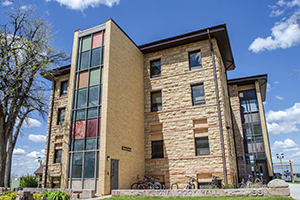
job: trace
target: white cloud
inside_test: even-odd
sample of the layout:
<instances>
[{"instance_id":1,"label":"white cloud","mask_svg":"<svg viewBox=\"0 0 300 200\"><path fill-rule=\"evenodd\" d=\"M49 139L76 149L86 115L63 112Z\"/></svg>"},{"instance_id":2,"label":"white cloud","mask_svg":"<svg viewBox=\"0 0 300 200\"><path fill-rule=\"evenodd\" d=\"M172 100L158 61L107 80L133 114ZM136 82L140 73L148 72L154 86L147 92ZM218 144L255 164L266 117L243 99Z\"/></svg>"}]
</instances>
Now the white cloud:
<instances>
[{"instance_id":1,"label":"white cloud","mask_svg":"<svg viewBox=\"0 0 300 200\"><path fill-rule=\"evenodd\" d=\"M271 15L270 13L270 17L277 17L283 14L284 12L284 10L272 10Z\"/></svg>"},{"instance_id":2,"label":"white cloud","mask_svg":"<svg viewBox=\"0 0 300 200\"><path fill-rule=\"evenodd\" d=\"M41 153L36 151L34 151L30 152L30 153L26 155L26 157L37 158L41 156Z\"/></svg>"},{"instance_id":3,"label":"white cloud","mask_svg":"<svg viewBox=\"0 0 300 200\"><path fill-rule=\"evenodd\" d=\"M118 5L120 2L120 0L54 0L61 4L62 5L64 5L71 9L76 10L80 10L82 11L90 6L90 7L95 8L93 7L98 7L100 3L101 4L106 5L106 6L111 7L115 4ZM52 1L50 0L45 0L48 1Z\"/></svg>"},{"instance_id":4,"label":"white cloud","mask_svg":"<svg viewBox=\"0 0 300 200\"><path fill-rule=\"evenodd\" d=\"M4 7L14 4L10 1L6 0L7 1L3 1L2 4Z\"/></svg>"},{"instance_id":5,"label":"white cloud","mask_svg":"<svg viewBox=\"0 0 300 200\"><path fill-rule=\"evenodd\" d=\"M300 151L300 149L298 145L292 140L290 139L286 139L284 142L280 141L275 141L273 145L272 146L272 150L275 151L282 151L286 152L295 151Z\"/></svg>"},{"instance_id":6,"label":"white cloud","mask_svg":"<svg viewBox=\"0 0 300 200\"><path fill-rule=\"evenodd\" d=\"M27 128L35 127L39 127L43 124L42 123L35 119L31 118L26 118L23 123L22 127Z\"/></svg>"},{"instance_id":7,"label":"white cloud","mask_svg":"<svg viewBox=\"0 0 300 200\"><path fill-rule=\"evenodd\" d=\"M269 82L268 84L267 82L267 92L269 92L274 89Z\"/></svg>"},{"instance_id":8,"label":"white cloud","mask_svg":"<svg viewBox=\"0 0 300 200\"><path fill-rule=\"evenodd\" d=\"M29 148L29 146L25 145L21 145L17 147L21 148Z\"/></svg>"},{"instance_id":9,"label":"white cloud","mask_svg":"<svg viewBox=\"0 0 300 200\"><path fill-rule=\"evenodd\" d=\"M25 150L24 150L20 148L15 148L13 151L13 155L22 155L26 154Z\"/></svg>"},{"instance_id":10,"label":"white cloud","mask_svg":"<svg viewBox=\"0 0 300 200\"><path fill-rule=\"evenodd\" d=\"M46 138L46 136L42 135L38 135L30 134L28 137L28 139L34 142L45 142Z\"/></svg>"},{"instance_id":11,"label":"white cloud","mask_svg":"<svg viewBox=\"0 0 300 200\"><path fill-rule=\"evenodd\" d=\"M268 130L270 136L275 136L280 134L281 133L288 133L300 131L298 127L296 126L300 124L300 103L298 102L291 107L284 110L280 110L276 111L271 110L266 113L266 117Z\"/></svg>"},{"instance_id":12,"label":"white cloud","mask_svg":"<svg viewBox=\"0 0 300 200\"><path fill-rule=\"evenodd\" d=\"M284 98L278 95L277 95L274 97L280 100L283 100Z\"/></svg>"},{"instance_id":13,"label":"white cloud","mask_svg":"<svg viewBox=\"0 0 300 200\"><path fill-rule=\"evenodd\" d=\"M274 81L275 85L276 84L280 83L278 81Z\"/></svg>"},{"instance_id":14,"label":"white cloud","mask_svg":"<svg viewBox=\"0 0 300 200\"><path fill-rule=\"evenodd\" d=\"M290 11L286 13L293 13L288 16L275 23L275 25L271 29L271 35L265 38L257 37L249 47L248 50L257 53L266 50L274 50L280 48L285 49L297 45L300 39L300 28L298 23L300 12L300 0L294 0L290 1L278 0L277 5L269 6L272 10L269 17L277 17L284 14L285 10L294 8L292 12Z\"/></svg>"}]
</instances>

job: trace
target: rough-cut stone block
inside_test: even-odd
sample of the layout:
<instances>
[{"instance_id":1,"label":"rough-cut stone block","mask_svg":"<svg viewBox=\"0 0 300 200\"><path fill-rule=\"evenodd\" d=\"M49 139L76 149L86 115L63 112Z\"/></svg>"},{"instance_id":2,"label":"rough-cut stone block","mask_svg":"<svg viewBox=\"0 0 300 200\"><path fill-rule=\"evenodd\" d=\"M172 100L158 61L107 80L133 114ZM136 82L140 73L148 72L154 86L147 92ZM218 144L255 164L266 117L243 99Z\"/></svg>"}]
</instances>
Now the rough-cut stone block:
<instances>
[{"instance_id":1,"label":"rough-cut stone block","mask_svg":"<svg viewBox=\"0 0 300 200\"><path fill-rule=\"evenodd\" d=\"M34 200L33 195L29 192L31 191L18 191L16 196L16 200L24 200L22 199L30 200Z\"/></svg>"},{"instance_id":2,"label":"rough-cut stone block","mask_svg":"<svg viewBox=\"0 0 300 200\"><path fill-rule=\"evenodd\" d=\"M287 188L289 187L288 183L287 183L283 180L279 179L275 179L273 180L268 183L268 187L271 188Z\"/></svg>"},{"instance_id":3,"label":"rough-cut stone block","mask_svg":"<svg viewBox=\"0 0 300 200\"><path fill-rule=\"evenodd\" d=\"M289 188L268 188L268 195L271 196L277 196L288 197L290 196L290 192Z\"/></svg>"},{"instance_id":4,"label":"rough-cut stone block","mask_svg":"<svg viewBox=\"0 0 300 200\"><path fill-rule=\"evenodd\" d=\"M95 197L95 190L89 189L83 189L82 191L81 198L91 198Z\"/></svg>"}]
</instances>

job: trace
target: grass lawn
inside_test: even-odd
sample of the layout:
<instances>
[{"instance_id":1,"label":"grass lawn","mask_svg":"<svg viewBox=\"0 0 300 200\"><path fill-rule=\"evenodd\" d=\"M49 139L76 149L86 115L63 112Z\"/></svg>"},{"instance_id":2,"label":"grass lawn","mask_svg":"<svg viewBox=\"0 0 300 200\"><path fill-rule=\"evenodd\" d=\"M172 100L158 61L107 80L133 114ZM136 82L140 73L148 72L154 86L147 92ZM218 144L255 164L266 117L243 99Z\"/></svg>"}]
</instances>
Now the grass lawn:
<instances>
[{"instance_id":1,"label":"grass lawn","mask_svg":"<svg viewBox=\"0 0 300 200\"><path fill-rule=\"evenodd\" d=\"M300 184L300 181L294 181L294 185L295 184ZM292 181L287 181L287 183L293 183Z\"/></svg>"},{"instance_id":2,"label":"grass lawn","mask_svg":"<svg viewBox=\"0 0 300 200\"><path fill-rule=\"evenodd\" d=\"M145 197L127 196L115 196L108 199L113 200L213 200L211 199L222 200L258 200L262 199L263 200L291 200L291 198L277 197L250 197L246 196L236 197L172 197L168 198L158 197Z\"/></svg>"}]
</instances>

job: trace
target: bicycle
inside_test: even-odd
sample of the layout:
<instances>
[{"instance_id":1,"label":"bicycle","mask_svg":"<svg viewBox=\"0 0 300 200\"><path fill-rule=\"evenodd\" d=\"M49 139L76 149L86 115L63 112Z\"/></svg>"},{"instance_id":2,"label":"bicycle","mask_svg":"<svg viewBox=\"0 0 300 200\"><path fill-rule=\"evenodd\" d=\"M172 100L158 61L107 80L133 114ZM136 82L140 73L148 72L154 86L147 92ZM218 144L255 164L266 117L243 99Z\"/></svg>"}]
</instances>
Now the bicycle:
<instances>
[{"instance_id":1,"label":"bicycle","mask_svg":"<svg viewBox=\"0 0 300 200\"><path fill-rule=\"evenodd\" d=\"M195 186L193 182L197 181L196 180L195 178L188 176L185 177L189 178L188 182L185 187L185 189L195 189Z\"/></svg>"},{"instance_id":2,"label":"bicycle","mask_svg":"<svg viewBox=\"0 0 300 200\"><path fill-rule=\"evenodd\" d=\"M145 179L149 180L149 183L150 181L153 185L153 188L157 190L164 189L164 184L157 181L161 180L160 179L156 177L150 177L152 176L149 177L145 176L144 175Z\"/></svg>"},{"instance_id":3,"label":"bicycle","mask_svg":"<svg viewBox=\"0 0 300 200\"><path fill-rule=\"evenodd\" d=\"M212 179L211 186L214 187L221 189L219 188L221 188L221 184L220 183L221 179L219 179L219 177L214 175L208 175L213 178Z\"/></svg>"},{"instance_id":4,"label":"bicycle","mask_svg":"<svg viewBox=\"0 0 300 200\"><path fill-rule=\"evenodd\" d=\"M139 174L137 177L137 182L132 184L131 187L131 189L154 189L154 187L152 183L151 182L147 182L148 179L145 178L144 181L139 181Z\"/></svg>"}]
</instances>

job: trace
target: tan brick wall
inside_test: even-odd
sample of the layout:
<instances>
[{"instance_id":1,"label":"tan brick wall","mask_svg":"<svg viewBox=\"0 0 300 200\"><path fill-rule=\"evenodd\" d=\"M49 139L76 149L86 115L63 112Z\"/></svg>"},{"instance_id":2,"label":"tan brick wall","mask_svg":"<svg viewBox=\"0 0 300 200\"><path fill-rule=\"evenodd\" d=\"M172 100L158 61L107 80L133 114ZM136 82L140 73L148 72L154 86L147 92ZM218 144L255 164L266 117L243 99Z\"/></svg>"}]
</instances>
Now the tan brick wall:
<instances>
[{"instance_id":1,"label":"tan brick wall","mask_svg":"<svg viewBox=\"0 0 300 200\"><path fill-rule=\"evenodd\" d=\"M221 149L217 107L214 78L212 61L209 42L210 41L206 40L160 51L153 53L146 54L144 61L145 121L145 144L146 174L153 175L163 175L167 186L175 182L184 185L187 180L184 176L185 174L196 177L199 174L205 173L218 175L223 179L223 173L222 153ZM222 118L222 126L224 138L226 161L226 166L230 184L233 180L236 172L235 156L230 156L230 149L234 152L233 135L227 131L226 126L231 124L231 119L228 99L227 88L225 70L222 62L218 61L218 55L215 55L216 62L221 63L216 66L218 81L220 103L220 107ZM207 126L210 150L210 155L204 156L195 156L195 140L193 124L193 120L200 119L207 118ZM151 159L151 125L160 123L164 124L162 130L164 142L164 158L160 159ZM205 91L205 105L192 106L191 85L203 82ZM201 48L202 64L203 68L191 71L189 69L188 52ZM162 97L163 111L151 112L151 91L162 90ZM150 60L161 58L161 77L154 78L150 78ZM214 39L214 51L218 51L216 42ZM208 170L203 172L202 170Z\"/></svg>"},{"instance_id":2,"label":"tan brick wall","mask_svg":"<svg viewBox=\"0 0 300 200\"><path fill-rule=\"evenodd\" d=\"M107 155L112 159L119 160L119 189L129 189L132 183L136 181L136 175L144 175L144 115L143 111L144 107L143 96L143 55L135 45L119 28L111 19L106 24L105 52L104 61L104 66L102 108L101 133L100 156L100 175L99 188L100 194L110 194L110 176L106 174L110 172L110 161L107 161ZM131 152L121 150L122 146L133 148Z\"/></svg>"}]
</instances>

